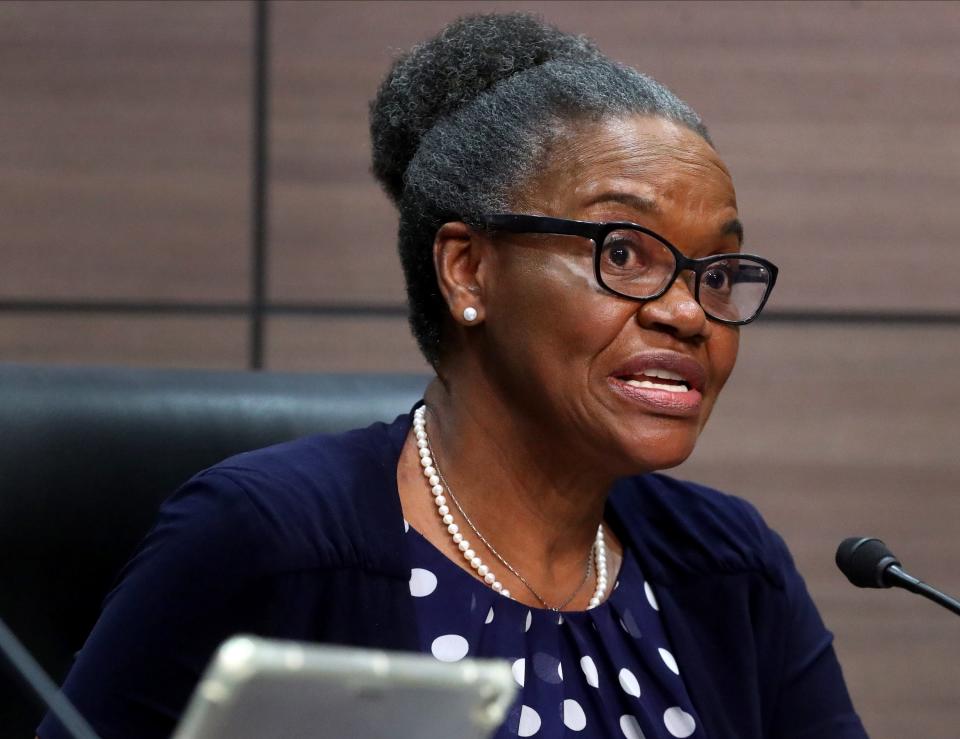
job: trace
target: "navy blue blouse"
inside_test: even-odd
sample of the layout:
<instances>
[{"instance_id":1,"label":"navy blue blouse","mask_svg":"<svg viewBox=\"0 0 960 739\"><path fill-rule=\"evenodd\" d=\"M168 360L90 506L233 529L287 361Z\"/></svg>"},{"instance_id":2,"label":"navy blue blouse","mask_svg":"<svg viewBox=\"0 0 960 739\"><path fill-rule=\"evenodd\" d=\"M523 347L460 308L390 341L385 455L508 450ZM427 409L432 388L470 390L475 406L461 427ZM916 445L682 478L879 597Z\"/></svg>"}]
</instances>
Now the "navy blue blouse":
<instances>
[{"instance_id":1,"label":"navy blue blouse","mask_svg":"<svg viewBox=\"0 0 960 739\"><path fill-rule=\"evenodd\" d=\"M558 613L550 610L532 608L500 595L452 562L411 527L407 535L412 564L410 590L415 602L421 650L444 662L457 661L467 656L507 658L521 692L497 738L573 736L598 739L623 736L629 739L707 736L698 727L697 718L660 619L659 608L651 583L645 581L632 555L626 550L617 582L606 601L592 610Z\"/></svg>"},{"instance_id":2,"label":"navy blue blouse","mask_svg":"<svg viewBox=\"0 0 960 739\"><path fill-rule=\"evenodd\" d=\"M425 616L409 590L413 565L396 483L397 462L412 419L405 414L392 422L333 436L318 435L233 457L195 476L162 505L157 522L123 572L65 682L64 691L104 739L162 739L169 736L217 646L234 633L421 652ZM677 706L669 724L682 731L694 720L697 732L715 739L864 739L865 734L847 694L830 639L784 544L747 502L701 486L658 475L621 479L610 492L605 518L638 566L633 584L622 581L609 608L574 619L596 620L601 639L614 639L608 651L595 650L578 629L557 629L557 649L543 653L563 662L565 688L586 677L576 655L592 657L599 685L608 685L618 701L636 698L633 681L624 674L627 690L616 693L622 667L630 669L641 695L632 714L617 704L605 719L613 729L606 736L623 736L620 715L635 715L638 724L625 723L638 737L646 714ZM628 641L618 619L638 618L643 577L656 594L665 639L642 630L640 640ZM543 726L560 726L562 707L529 696ZM549 675L534 652L524 664L525 685L547 686L536 670ZM42 739L64 739L69 735L48 715L36 731ZM672 694L669 667L659 653L660 647L673 654L683 680ZM573 696L587 718L598 715L589 699ZM507 611L498 626L517 618L525 627L525 612ZM531 611L531 633L541 634L538 612ZM511 725L521 727L522 707ZM519 656L530 645L516 642ZM610 657L631 660L622 666Z\"/></svg>"}]
</instances>

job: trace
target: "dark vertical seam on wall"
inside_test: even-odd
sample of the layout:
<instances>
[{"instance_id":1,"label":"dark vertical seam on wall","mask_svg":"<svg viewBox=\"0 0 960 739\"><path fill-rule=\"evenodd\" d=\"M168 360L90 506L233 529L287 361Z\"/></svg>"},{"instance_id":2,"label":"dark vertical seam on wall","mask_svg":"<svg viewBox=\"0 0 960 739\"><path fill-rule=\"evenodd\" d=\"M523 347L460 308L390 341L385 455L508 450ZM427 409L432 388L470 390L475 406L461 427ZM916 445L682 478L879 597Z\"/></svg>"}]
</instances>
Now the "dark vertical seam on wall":
<instances>
[{"instance_id":1,"label":"dark vertical seam on wall","mask_svg":"<svg viewBox=\"0 0 960 739\"><path fill-rule=\"evenodd\" d=\"M265 0L255 0L253 4L253 80L252 119L251 238L251 290L249 316L250 339L249 344L249 367L253 370L263 369L266 271L267 267L267 249L269 153L269 3Z\"/></svg>"}]
</instances>

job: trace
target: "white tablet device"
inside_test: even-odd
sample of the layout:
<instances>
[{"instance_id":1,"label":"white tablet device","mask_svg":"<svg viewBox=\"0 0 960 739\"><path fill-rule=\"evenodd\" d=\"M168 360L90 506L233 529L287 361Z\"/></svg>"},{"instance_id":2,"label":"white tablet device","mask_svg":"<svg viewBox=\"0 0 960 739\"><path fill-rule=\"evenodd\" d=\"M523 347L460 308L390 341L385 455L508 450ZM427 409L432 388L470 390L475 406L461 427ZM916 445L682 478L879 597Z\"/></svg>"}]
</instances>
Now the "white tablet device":
<instances>
[{"instance_id":1,"label":"white tablet device","mask_svg":"<svg viewBox=\"0 0 960 739\"><path fill-rule=\"evenodd\" d=\"M236 636L222 644L197 687L173 739L373 739L402 737L406 739L481 739L489 736L505 719L516 689L507 661L465 659L455 663L441 663L429 655L398 653Z\"/></svg>"}]
</instances>

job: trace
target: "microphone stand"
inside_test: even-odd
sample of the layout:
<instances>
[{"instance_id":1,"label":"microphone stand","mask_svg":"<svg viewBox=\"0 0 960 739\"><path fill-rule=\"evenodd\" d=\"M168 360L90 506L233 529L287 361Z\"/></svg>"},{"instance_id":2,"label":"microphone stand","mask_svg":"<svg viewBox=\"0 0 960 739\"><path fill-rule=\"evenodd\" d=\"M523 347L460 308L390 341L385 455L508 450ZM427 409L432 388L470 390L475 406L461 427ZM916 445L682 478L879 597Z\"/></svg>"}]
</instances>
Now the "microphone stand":
<instances>
[{"instance_id":1,"label":"microphone stand","mask_svg":"<svg viewBox=\"0 0 960 739\"><path fill-rule=\"evenodd\" d=\"M0 618L0 650L16 671L75 739L99 739L88 723L64 695L8 627Z\"/></svg>"},{"instance_id":2,"label":"microphone stand","mask_svg":"<svg viewBox=\"0 0 960 739\"><path fill-rule=\"evenodd\" d=\"M960 616L960 602L906 572L896 564L892 564L886 568L883 574L885 580L889 579L890 584L907 590L911 592L922 596Z\"/></svg>"}]
</instances>

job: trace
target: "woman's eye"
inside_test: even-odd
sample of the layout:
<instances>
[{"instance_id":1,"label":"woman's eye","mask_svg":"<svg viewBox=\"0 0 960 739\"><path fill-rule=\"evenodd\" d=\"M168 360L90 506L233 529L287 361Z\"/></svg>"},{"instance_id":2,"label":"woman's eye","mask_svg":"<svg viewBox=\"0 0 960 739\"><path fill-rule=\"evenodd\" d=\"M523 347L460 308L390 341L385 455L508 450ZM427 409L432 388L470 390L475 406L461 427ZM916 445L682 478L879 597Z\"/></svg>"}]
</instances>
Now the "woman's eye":
<instances>
[{"instance_id":1,"label":"woman's eye","mask_svg":"<svg viewBox=\"0 0 960 739\"><path fill-rule=\"evenodd\" d=\"M619 267L627 266L630 261L631 255L631 249L625 244L615 244L610 249L608 253L609 258L612 263Z\"/></svg>"},{"instance_id":2,"label":"woman's eye","mask_svg":"<svg viewBox=\"0 0 960 739\"><path fill-rule=\"evenodd\" d=\"M642 260L636 245L624 239L613 241L609 241L605 244L604 255L607 262L618 269L634 268L642 266Z\"/></svg>"},{"instance_id":3,"label":"woman's eye","mask_svg":"<svg viewBox=\"0 0 960 739\"><path fill-rule=\"evenodd\" d=\"M728 290L731 282L729 273L724 268L714 267L704 273L702 280L702 285L710 289L718 292Z\"/></svg>"}]
</instances>

